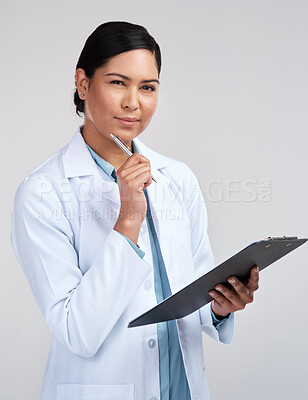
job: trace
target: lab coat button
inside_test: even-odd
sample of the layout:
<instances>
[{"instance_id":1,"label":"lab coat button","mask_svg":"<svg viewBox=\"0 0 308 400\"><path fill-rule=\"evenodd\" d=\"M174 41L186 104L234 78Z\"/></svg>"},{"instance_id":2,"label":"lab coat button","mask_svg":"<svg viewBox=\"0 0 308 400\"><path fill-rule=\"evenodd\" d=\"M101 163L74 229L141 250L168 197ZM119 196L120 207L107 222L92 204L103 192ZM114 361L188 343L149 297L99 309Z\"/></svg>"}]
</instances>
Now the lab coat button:
<instances>
[{"instance_id":1,"label":"lab coat button","mask_svg":"<svg viewBox=\"0 0 308 400\"><path fill-rule=\"evenodd\" d=\"M150 339L148 342L149 347L152 348L155 346L155 340L154 339Z\"/></svg>"},{"instance_id":2,"label":"lab coat button","mask_svg":"<svg viewBox=\"0 0 308 400\"><path fill-rule=\"evenodd\" d=\"M147 290L149 290L151 288L152 284L150 280L146 280L148 281L145 281L144 285L144 289Z\"/></svg>"},{"instance_id":3,"label":"lab coat button","mask_svg":"<svg viewBox=\"0 0 308 400\"><path fill-rule=\"evenodd\" d=\"M149 400L157 400L157 398L155 397L151 397L151 399Z\"/></svg>"}]
</instances>

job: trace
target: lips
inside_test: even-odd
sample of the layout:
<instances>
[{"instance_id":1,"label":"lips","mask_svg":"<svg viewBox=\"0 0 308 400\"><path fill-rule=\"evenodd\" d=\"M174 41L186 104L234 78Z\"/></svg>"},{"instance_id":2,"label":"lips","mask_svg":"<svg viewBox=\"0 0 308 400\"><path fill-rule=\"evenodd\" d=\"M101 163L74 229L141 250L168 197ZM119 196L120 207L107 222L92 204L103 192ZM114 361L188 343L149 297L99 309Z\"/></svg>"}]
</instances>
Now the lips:
<instances>
[{"instance_id":1,"label":"lips","mask_svg":"<svg viewBox=\"0 0 308 400\"><path fill-rule=\"evenodd\" d=\"M121 120L130 122L134 122L138 121L138 118L122 117L116 117L116 118Z\"/></svg>"},{"instance_id":2,"label":"lips","mask_svg":"<svg viewBox=\"0 0 308 400\"><path fill-rule=\"evenodd\" d=\"M137 118L127 117L116 117L116 118L122 126L130 126L130 127L135 125L139 120Z\"/></svg>"}]
</instances>

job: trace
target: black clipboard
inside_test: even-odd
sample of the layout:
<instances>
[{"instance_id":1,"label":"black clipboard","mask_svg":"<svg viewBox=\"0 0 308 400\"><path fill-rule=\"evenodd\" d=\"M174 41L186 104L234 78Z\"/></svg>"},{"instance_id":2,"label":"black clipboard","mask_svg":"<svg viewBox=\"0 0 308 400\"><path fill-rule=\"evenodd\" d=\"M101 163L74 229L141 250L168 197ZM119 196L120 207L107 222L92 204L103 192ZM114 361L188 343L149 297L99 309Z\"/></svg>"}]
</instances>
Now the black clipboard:
<instances>
[{"instance_id":1,"label":"black clipboard","mask_svg":"<svg viewBox=\"0 0 308 400\"><path fill-rule=\"evenodd\" d=\"M229 276L233 275L237 276L240 280L245 281L248 277L252 266L257 265L260 271L305 243L308 238L284 237L270 237L267 239L254 242L184 288L178 292L172 295L156 306L129 323L129 328L181 318L199 309L212 300L208 292L220 283L230 286L227 280Z\"/></svg>"}]
</instances>

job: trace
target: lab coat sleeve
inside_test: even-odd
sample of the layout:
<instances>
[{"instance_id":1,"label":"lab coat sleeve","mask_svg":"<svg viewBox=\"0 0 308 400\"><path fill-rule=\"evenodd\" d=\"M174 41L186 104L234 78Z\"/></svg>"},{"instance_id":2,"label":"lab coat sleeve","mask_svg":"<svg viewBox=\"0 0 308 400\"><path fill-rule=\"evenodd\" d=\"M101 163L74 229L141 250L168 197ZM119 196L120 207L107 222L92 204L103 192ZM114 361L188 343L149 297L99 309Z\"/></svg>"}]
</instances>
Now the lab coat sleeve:
<instances>
[{"instance_id":1,"label":"lab coat sleeve","mask_svg":"<svg viewBox=\"0 0 308 400\"><path fill-rule=\"evenodd\" d=\"M150 272L150 267L136 252L124 236L112 229L101 246L89 270L83 275L78 265L78 255L74 247L74 236L69 219L65 218L63 207L56 192L43 201L39 198L38 189L45 181L45 177L27 177L19 187L15 195L12 219L12 227L11 238L13 250L29 282L31 289L53 335L74 354L85 357L92 357L98 350L121 316L130 301L144 280Z\"/></svg>"},{"instance_id":2,"label":"lab coat sleeve","mask_svg":"<svg viewBox=\"0 0 308 400\"><path fill-rule=\"evenodd\" d=\"M185 194L185 198L189 199L187 206L188 211L191 224L191 247L196 277L197 279L209 271L214 267L214 261L209 238L207 233L208 221L205 201L200 186L196 177L192 171L187 166L190 178L188 180L189 184L184 189L190 191ZM232 313L229 318L219 325L219 330L215 328L211 312L211 303L209 303L199 310L202 330L215 340L227 345L232 342L234 329L234 314Z\"/></svg>"}]
</instances>

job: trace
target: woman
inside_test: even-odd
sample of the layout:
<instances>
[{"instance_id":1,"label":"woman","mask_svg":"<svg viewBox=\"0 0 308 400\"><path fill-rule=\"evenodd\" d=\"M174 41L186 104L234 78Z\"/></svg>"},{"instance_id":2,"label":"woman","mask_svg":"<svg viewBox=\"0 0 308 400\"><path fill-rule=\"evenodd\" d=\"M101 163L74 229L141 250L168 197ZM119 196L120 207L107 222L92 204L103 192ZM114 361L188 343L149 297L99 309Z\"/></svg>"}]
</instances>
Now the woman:
<instances>
[{"instance_id":1,"label":"woman","mask_svg":"<svg viewBox=\"0 0 308 400\"><path fill-rule=\"evenodd\" d=\"M251 301L258 284L258 270L253 268L247 285L229 278L234 290L219 285L211 293L215 301L181 320L127 329L127 323L213 267L213 258L207 233L207 219L204 201L197 179L185 164L154 152L136 138L149 124L157 106L161 57L159 46L144 27L124 22L110 22L100 25L87 40L76 66L76 92L74 97L77 113L84 113L84 123L76 132L72 141L26 178L16 191L12 228L12 242L15 253L26 275L34 295L52 333L52 342L46 367L41 396L41 400L88 399L209 399L203 360L201 329L217 340L225 344L231 343L233 332L233 312L243 308ZM118 135L134 154L129 158L113 141L109 133Z\"/></svg>"}]
</instances>

